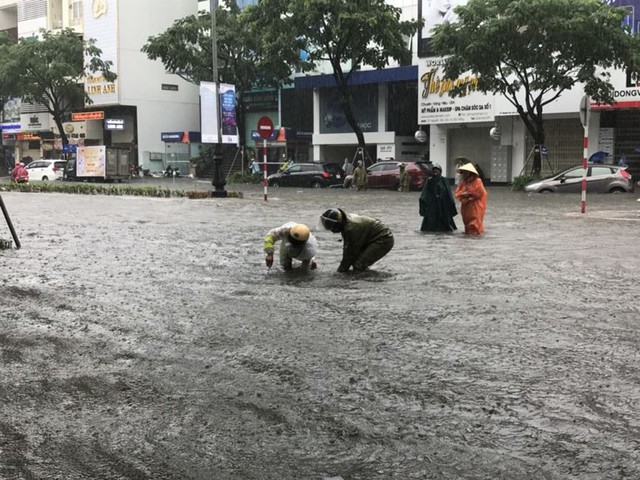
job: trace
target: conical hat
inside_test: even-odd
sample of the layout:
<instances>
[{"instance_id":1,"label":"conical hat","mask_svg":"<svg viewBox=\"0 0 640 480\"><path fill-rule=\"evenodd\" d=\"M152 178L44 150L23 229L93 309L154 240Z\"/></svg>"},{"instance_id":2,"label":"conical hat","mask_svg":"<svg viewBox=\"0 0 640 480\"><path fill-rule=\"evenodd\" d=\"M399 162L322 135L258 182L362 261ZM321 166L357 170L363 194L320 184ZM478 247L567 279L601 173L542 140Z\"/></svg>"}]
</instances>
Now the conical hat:
<instances>
[{"instance_id":1,"label":"conical hat","mask_svg":"<svg viewBox=\"0 0 640 480\"><path fill-rule=\"evenodd\" d=\"M475 167L470 163L468 163L462 166L457 169L457 172L460 172L467 171L479 176L479 175Z\"/></svg>"}]
</instances>

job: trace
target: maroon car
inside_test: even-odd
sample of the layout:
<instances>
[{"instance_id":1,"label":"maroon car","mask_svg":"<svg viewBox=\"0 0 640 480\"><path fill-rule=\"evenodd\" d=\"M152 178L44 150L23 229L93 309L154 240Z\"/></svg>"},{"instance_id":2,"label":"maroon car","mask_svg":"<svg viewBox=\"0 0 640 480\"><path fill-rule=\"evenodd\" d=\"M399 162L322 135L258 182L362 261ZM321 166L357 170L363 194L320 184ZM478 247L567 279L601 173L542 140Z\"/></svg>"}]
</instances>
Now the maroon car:
<instances>
[{"instance_id":1,"label":"maroon car","mask_svg":"<svg viewBox=\"0 0 640 480\"><path fill-rule=\"evenodd\" d=\"M368 176L368 188L398 189L400 182L400 174L399 163L405 164L405 169L408 173L410 177L410 186L411 190L421 190L425 183L429 173L429 168L426 163L420 162L410 162L382 161L374 164L367 168ZM350 186L353 179L348 177L345 182L345 186Z\"/></svg>"}]
</instances>

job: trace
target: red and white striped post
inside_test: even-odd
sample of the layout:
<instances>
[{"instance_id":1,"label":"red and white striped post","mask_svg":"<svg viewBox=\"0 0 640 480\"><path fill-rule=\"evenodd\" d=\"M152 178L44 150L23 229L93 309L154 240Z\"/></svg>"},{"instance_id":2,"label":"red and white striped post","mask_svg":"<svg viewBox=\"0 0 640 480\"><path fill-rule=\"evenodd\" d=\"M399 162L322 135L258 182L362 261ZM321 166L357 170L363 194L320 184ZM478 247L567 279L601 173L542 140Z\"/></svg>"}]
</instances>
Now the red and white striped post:
<instances>
[{"instance_id":1,"label":"red and white striped post","mask_svg":"<svg viewBox=\"0 0 640 480\"><path fill-rule=\"evenodd\" d=\"M263 139L263 176L264 196L264 200L267 201L268 178L267 171L267 141L270 137L273 132L273 123L271 119L267 116L262 116L258 121L257 127L259 136Z\"/></svg>"},{"instance_id":2,"label":"red and white striped post","mask_svg":"<svg viewBox=\"0 0 640 480\"><path fill-rule=\"evenodd\" d=\"M586 198L587 182L588 160L589 132L590 108L590 99L586 94L582 99L580 105L580 118L584 128L583 149L583 174L581 187L582 191L581 198L581 213L584 214L586 210Z\"/></svg>"},{"instance_id":3,"label":"red and white striped post","mask_svg":"<svg viewBox=\"0 0 640 480\"><path fill-rule=\"evenodd\" d=\"M267 151L267 141L265 138L263 141L263 181L264 197L264 201L267 201L268 191L268 174Z\"/></svg>"},{"instance_id":4,"label":"red and white striped post","mask_svg":"<svg viewBox=\"0 0 640 480\"><path fill-rule=\"evenodd\" d=\"M583 175L581 185L581 213L584 214L586 209L586 201L587 179L587 173L588 167L587 163L588 155L588 145L589 141L588 134L588 126L584 127L583 150L583 160L582 164L583 168Z\"/></svg>"}]
</instances>

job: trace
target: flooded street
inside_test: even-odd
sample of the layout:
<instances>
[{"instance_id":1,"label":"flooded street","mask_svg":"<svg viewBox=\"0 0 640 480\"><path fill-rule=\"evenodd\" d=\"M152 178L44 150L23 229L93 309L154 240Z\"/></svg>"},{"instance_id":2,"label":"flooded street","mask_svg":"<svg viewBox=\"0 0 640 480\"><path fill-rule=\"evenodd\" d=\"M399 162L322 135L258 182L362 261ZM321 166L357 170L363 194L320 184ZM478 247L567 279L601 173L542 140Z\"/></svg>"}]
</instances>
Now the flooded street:
<instances>
[{"instance_id":1,"label":"flooded street","mask_svg":"<svg viewBox=\"0 0 640 480\"><path fill-rule=\"evenodd\" d=\"M587 214L580 215L580 195L528 195L501 187L490 187L484 237L467 238L459 215L455 234L425 235L419 233L418 192L271 189L266 203L260 186L226 186L244 193L244 198L193 200L3 192L3 197L23 246L20 250L0 250L0 480L180 480L633 479L640 478L640 297L640 203L637 194L587 196ZM265 268L261 240L268 230L293 220L317 228L320 213L332 206L378 218L394 230L395 248L367 273L336 273L343 249L338 235L318 230L318 270L306 274ZM11 238L2 219L0 237Z\"/></svg>"}]
</instances>

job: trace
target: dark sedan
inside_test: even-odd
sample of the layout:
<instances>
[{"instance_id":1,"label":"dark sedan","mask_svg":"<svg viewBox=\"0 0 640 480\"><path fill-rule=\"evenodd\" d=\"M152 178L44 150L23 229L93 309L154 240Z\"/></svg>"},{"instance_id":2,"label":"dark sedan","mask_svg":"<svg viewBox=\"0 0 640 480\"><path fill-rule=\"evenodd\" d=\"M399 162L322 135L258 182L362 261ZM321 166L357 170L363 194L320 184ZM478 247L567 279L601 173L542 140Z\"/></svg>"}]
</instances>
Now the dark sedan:
<instances>
[{"instance_id":1,"label":"dark sedan","mask_svg":"<svg viewBox=\"0 0 640 480\"><path fill-rule=\"evenodd\" d=\"M269 186L274 187L302 187L321 188L342 185L344 176L340 166L334 163L295 163L283 171L269 176L268 181Z\"/></svg>"}]
</instances>

